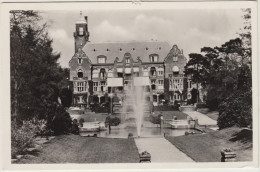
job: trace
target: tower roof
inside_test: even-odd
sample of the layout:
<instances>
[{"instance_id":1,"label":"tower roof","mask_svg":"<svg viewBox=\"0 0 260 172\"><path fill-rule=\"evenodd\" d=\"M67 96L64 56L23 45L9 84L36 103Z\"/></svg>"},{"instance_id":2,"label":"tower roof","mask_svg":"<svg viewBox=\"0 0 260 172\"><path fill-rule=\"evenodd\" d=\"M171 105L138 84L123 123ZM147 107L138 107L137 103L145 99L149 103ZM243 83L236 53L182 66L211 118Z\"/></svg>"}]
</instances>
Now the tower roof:
<instances>
[{"instance_id":1,"label":"tower roof","mask_svg":"<svg viewBox=\"0 0 260 172\"><path fill-rule=\"evenodd\" d=\"M76 22L76 24L87 24L87 22L82 14L82 11L80 11L80 16Z\"/></svg>"}]
</instances>

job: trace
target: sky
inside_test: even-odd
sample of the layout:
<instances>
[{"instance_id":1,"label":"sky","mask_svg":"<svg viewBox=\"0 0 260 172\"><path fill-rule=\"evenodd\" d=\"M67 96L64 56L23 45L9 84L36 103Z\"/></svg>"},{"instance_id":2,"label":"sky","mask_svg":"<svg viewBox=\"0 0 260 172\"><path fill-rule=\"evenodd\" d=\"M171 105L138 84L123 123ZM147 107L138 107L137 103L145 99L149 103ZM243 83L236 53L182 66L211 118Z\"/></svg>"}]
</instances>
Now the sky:
<instances>
[{"instance_id":1,"label":"sky","mask_svg":"<svg viewBox=\"0 0 260 172\"><path fill-rule=\"evenodd\" d=\"M198 9L186 9L184 10L178 9L172 10L90 10L86 11L82 10L83 15L88 17L88 29L90 33L89 41L92 43L138 41L149 41L153 40L162 41L167 41L172 47L175 43L180 49L183 49L184 54L188 59L188 54L193 53L200 53L201 48L206 46L211 47L219 46L231 39L238 37L238 34L243 26L243 11L239 9L220 9L216 10ZM68 67L69 60L71 59L74 54L74 40L73 33L75 30L75 23L80 16L80 11L40 11L43 18L48 24L48 31L50 36L53 40L53 44L54 52L62 54L59 62L62 67Z\"/></svg>"}]
</instances>

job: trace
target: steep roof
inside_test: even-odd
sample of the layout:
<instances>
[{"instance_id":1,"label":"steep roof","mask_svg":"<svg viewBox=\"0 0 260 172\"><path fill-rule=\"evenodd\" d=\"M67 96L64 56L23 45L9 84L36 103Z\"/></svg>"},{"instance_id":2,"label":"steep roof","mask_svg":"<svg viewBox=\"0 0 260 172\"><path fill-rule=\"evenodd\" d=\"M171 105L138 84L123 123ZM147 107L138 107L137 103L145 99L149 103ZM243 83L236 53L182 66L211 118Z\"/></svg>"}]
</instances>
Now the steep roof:
<instances>
[{"instance_id":1,"label":"steep roof","mask_svg":"<svg viewBox=\"0 0 260 172\"><path fill-rule=\"evenodd\" d=\"M126 42L104 43L97 43L95 44L91 43L87 43L83 48L83 50L86 54L92 63L92 64L96 64L97 62L97 57L101 55L106 56L107 58L106 63L114 63L114 62L117 56L120 62L123 58L125 53L130 53L132 58L136 61L139 56L143 63L144 62L150 62L149 55L154 54L158 54L159 58L158 62L163 62L167 55L171 49L171 46L166 42L159 42L155 41L153 42Z\"/></svg>"}]
</instances>

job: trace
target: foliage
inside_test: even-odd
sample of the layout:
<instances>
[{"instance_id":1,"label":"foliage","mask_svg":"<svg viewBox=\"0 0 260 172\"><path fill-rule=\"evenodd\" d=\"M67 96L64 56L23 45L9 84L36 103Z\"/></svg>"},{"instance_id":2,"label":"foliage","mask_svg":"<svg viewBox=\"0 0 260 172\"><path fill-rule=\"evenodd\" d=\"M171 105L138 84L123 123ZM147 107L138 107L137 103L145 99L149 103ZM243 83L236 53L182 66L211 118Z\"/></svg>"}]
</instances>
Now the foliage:
<instances>
[{"instance_id":1,"label":"foliage","mask_svg":"<svg viewBox=\"0 0 260 172\"><path fill-rule=\"evenodd\" d=\"M161 124L161 116L163 115L160 114L157 116L150 115L149 118L150 122L154 124Z\"/></svg>"},{"instance_id":2,"label":"foliage","mask_svg":"<svg viewBox=\"0 0 260 172\"><path fill-rule=\"evenodd\" d=\"M51 133L46 127L46 123L48 123L44 120L37 120L35 117L34 119L25 121L25 120L21 123L19 123L12 121L11 126L11 153L12 157L15 157L15 155L20 154L24 152L26 148L34 146L33 145L35 136L42 136L47 135Z\"/></svg>"},{"instance_id":3,"label":"foliage","mask_svg":"<svg viewBox=\"0 0 260 172\"><path fill-rule=\"evenodd\" d=\"M220 129L221 129L233 126L243 127L247 127L251 125L252 125L252 92L250 91L244 92L238 91L221 103L219 107L219 112L218 125Z\"/></svg>"},{"instance_id":4,"label":"foliage","mask_svg":"<svg viewBox=\"0 0 260 172\"><path fill-rule=\"evenodd\" d=\"M63 106L68 108L69 107L71 106L72 102L72 90L71 90L68 88L62 88L62 89L60 93L61 102Z\"/></svg>"},{"instance_id":5,"label":"foliage","mask_svg":"<svg viewBox=\"0 0 260 172\"><path fill-rule=\"evenodd\" d=\"M52 129L55 135L64 134L69 133L71 129L72 125L72 120L68 112L66 112L62 106L53 107L55 108L55 110L51 111L55 113L53 116L51 115L48 116L53 118L49 118L48 121L49 128Z\"/></svg>"},{"instance_id":6,"label":"foliage","mask_svg":"<svg viewBox=\"0 0 260 172\"><path fill-rule=\"evenodd\" d=\"M48 35L47 28L47 24L43 22L41 17L37 11L24 11L19 10L15 11L10 11L10 38L11 84L11 111L12 115L18 122L22 123L23 120L29 120L35 118L47 120L47 129L55 132L56 134L61 132L63 126L67 126L67 123L71 123L69 116L65 112L63 108L58 105L58 100L62 87L68 82L66 79L67 71L62 69L57 62L60 56L60 54L53 53L52 42ZM58 121L62 121L63 122L56 127ZM66 132L67 127L63 128Z\"/></svg>"},{"instance_id":7,"label":"foliage","mask_svg":"<svg viewBox=\"0 0 260 172\"><path fill-rule=\"evenodd\" d=\"M105 123L107 124L105 125L114 126L118 126L121 122L120 118L116 117L112 117L108 116L109 117L106 117Z\"/></svg>"}]
</instances>

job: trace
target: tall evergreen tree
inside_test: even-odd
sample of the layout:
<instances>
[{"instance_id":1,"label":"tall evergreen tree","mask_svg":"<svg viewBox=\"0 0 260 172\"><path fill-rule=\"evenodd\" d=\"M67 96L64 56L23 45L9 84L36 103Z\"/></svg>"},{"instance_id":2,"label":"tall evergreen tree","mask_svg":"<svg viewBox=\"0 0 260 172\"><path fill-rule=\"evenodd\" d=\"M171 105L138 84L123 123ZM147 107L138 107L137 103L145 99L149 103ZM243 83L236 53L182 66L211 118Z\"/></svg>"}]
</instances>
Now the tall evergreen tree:
<instances>
[{"instance_id":1,"label":"tall evergreen tree","mask_svg":"<svg viewBox=\"0 0 260 172\"><path fill-rule=\"evenodd\" d=\"M63 116L69 125L69 117L58 103L58 98L60 90L60 84L64 78L61 68L57 62L60 57L60 54L53 54L52 42L47 33L46 24L41 24L42 20L37 11L10 11L11 27L10 26L11 65L11 100L13 117L18 120L30 119L34 117L41 119L47 119L49 127L55 127L52 125L56 119L61 119L59 115ZM59 118L55 118L58 114ZM66 127L64 127L65 131Z\"/></svg>"}]
</instances>

